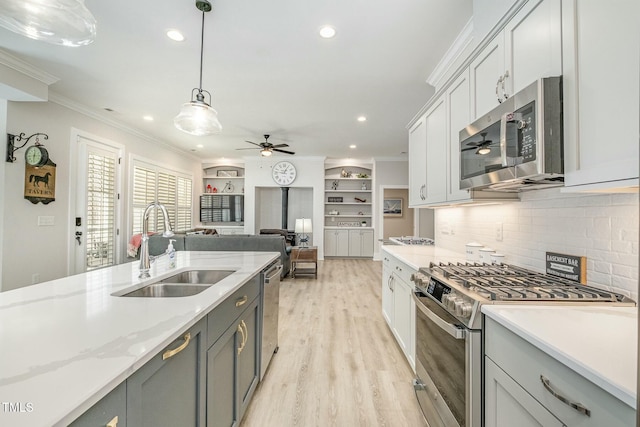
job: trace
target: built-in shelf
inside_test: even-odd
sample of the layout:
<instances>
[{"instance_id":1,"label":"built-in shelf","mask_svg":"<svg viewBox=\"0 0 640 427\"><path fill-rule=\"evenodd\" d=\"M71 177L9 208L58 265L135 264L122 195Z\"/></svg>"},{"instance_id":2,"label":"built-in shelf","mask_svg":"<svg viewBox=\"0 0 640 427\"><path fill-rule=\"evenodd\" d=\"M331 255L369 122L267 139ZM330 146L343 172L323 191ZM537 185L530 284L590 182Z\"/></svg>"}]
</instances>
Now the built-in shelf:
<instances>
[{"instance_id":1,"label":"built-in shelf","mask_svg":"<svg viewBox=\"0 0 640 427\"><path fill-rule=\"evenodd\" d=\"M370 202L325 202L326 205L369 205L373 204Z\"/></svg>"},{"instance_id":2,"label":"built-in shelf","mask_svg":"<svg viewBox=\"0 0 640 427\"><path fill-rule=\"evenodd\" d=\"M203 186L201 196L244 196L244 168L236 165L219 165L219 164L204 168L203 181ZM242 222L236 221L219 221L218 215L213 215L211 206L205 207L201 206L200 218L202 224L207 224L226 225L232 227L242 226ZM242 212L234 212L234 216L244 219L244 204L240 207L235 206L234 209L241 209ZM223 176L229 174L238 175L236 176ZM228 186L231 191L224 191ZM211 191L206 191L209 186ZM213 192L214 187L217 191Z\"/></svg>"},{"instance_id":3,"label":"built-in shelf","mask_svg":"<svg viewBox=\"0 0 640 427\"><path fill-rule=\"evenodd\" d=\"M325 237L324 248L326 257L373 257L373 213L372 169L364 166L341 165L325 169L324 219ZM342 172L352 173L351 177L346 178L341 175ZM366 174L367 178L358 178L356 174ZM362 203L356 199L364 200Z\"/></svg>"},{"instance_id":4,"label":"built-in shelf","mask_svg":"<svg viewBox=\"0 0 640 427\"><path fill-rule=\"evenodd\" d=\"M346 189L342 190L338 189L340 190L325 190L325 193L370 193L371 191L370 189L364 190L354 190Z\"/></svg>"},{"instance_id":5,"label":"built-in shelf","mask_svg":"<svg viewBox=\"0 0 640 427\"><path fill-rule=\"evenodd\" d=\"M371 215L359 214L355 213L357 214L340 214L336 215L326 214L325 217L330 218L334 218L347 217L352 218L354 217L371 218Z\"/></svg>"}]
</instances>

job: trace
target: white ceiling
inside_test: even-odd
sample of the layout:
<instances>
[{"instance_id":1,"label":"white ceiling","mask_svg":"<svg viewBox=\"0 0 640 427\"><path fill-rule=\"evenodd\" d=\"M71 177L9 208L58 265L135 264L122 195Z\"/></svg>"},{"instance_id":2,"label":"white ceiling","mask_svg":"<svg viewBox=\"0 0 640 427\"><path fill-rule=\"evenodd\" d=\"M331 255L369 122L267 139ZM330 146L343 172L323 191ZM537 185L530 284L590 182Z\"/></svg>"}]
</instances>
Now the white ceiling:
<instances>
[{"instance_id":1,"label":"white ceiling","mask_svg":"<svg viewBox=\"0 0 640 427\"><path fill-rule=\"evenodd\" d=\"M190 100L192 89L198 86L200 46L201 12L195 8L195 0L86 0L86 5L98 21L97 40L89 46L73 48L52 45L28 39L0 28L0 48L59 78L49 90L101 112L156 139L196 154L204 159L258 155L258 151L235 151L250 146L244 140L263 141L262 134L271 134L270 143L287 143L297 155L343 158L397 157L407 150L406 125L426 102L433 90L424 82L472 15L472 0L270 0L211 0L214 10L205 16L203 89L210 91L224 130L219 134L207 137L190 136L174 129L173 120L182 104ZM318 30L325 23L337 28L337 37L327 40L319 37ZM164 33L170 28L178 28L187 39L181 43L170 41ZM143 121L142 116L149 114L155 118L151 123ZM362 124L355 120L361 114L369 119Z\"/></svg>"}]
</instances>

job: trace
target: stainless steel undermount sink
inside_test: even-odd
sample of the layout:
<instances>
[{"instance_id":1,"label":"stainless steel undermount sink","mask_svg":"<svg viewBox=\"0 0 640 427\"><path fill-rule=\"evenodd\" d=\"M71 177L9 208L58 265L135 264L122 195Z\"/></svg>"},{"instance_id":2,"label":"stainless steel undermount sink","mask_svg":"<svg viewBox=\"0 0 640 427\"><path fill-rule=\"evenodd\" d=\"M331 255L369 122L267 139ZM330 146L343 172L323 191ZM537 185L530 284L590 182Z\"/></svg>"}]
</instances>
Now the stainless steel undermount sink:
<instances>
[{"instance_id":1,"label":"stainless steel undermount sink","mask_svg":"<svg viewBox=\"0 0 640 427\"><path fill-rule=\"evenodd\" d=\"M235 272L235 270L192 270L179 273L142 287L131 290L127 289L114 294L114 296L131 297L147 297L158 298L183 297L195 295L201 292Z\"/></svg>"}]
</instances>

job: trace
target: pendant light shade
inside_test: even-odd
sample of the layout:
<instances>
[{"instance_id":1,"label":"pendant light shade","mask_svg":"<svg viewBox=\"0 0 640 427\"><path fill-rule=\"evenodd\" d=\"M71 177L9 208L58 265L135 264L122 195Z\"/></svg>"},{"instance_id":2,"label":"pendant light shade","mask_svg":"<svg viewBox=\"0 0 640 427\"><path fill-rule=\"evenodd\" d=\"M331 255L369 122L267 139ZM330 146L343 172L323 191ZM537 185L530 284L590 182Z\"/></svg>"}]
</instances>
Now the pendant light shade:
<instances>
[{"instance_id":1,"label":"pendant light shade","mask_svg":"<svg viewBox=\"0 0 640 427\"><path fill-rule=\"evenodd\" d=\"M174 119L174 125L181 131L197 136L205 136L220 132L222 127L217 117L217 111L204 101L204 96L202 92L209 92L204 91L196 93L196 99L186 103L182 107L179 114ZM197 88L192 91L197 91Z\"/></svg>"},{"instance_id":2,"label":"pendant light shade","mask_svg":"<svg viewBox=\"0 0 640 427\"><path fill-rule=\"evenodd\" d=\"M88 45L94 41L96 34L96 20L84 4L84 0L1 0L0 5L0 25L12 31L30 38L54 44L74 47Z\"/></svg>"},{"instance_id":3,"label":"pendant light shade","mask_svg":"<svg viewBox=\"0 0 640 427\"><path fill-rule=\"evenodd\" d=\"M222 127L217 117L217 111L211 107L211 94L207 91L202 89L202 73L203 53L204 31L204 21L205 13L212 9L211 4L206 0L196 0L196 6L198 10L202 11L202 24L201 41L200 64L200 74L199 87L192 90L192 98L190 102L183 104L179 114L174 119L174 124L179 130L197 136L207 136L221 131ZM205 102L205 97L204 93L208 95L209 103Z\"/></svg>"}]
</instances>

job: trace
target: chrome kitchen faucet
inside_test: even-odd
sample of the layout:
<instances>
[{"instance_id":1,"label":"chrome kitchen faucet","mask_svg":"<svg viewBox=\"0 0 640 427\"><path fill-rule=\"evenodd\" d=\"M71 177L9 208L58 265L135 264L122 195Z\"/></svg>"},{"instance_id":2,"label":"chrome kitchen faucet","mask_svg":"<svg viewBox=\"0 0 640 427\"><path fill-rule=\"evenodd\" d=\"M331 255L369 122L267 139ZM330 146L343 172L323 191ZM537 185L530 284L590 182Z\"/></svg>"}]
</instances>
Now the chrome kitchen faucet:
<instances>
[{"instance_id":1,"label":"chrome kitchen faucet","mask_svg":"<svg viewBox=\"0 0 640 427\"><path fill-rule=\"evenodd\" d=\"M168 214L165 206L157 202L150 203L144 211L142 219L143 227L140 250L140 271L139 278L149 278L150 276L149 272L151 263L156 259L164 255L152 256L149 255L148 242L149 238L148 233L148 220L151 209L155 208L159 208L162 213L164 221L164 228L163 237L171 237L175 234L172 230Z\"/></svg>"}]
</instances>

